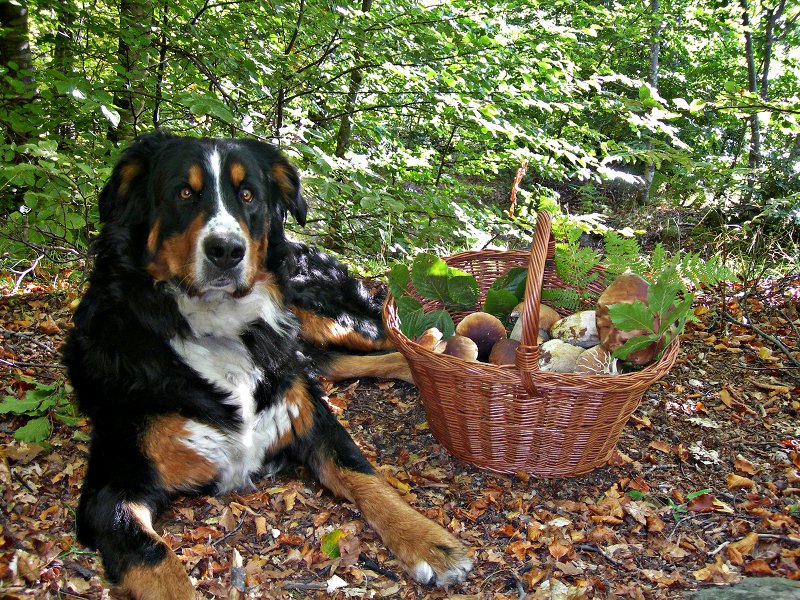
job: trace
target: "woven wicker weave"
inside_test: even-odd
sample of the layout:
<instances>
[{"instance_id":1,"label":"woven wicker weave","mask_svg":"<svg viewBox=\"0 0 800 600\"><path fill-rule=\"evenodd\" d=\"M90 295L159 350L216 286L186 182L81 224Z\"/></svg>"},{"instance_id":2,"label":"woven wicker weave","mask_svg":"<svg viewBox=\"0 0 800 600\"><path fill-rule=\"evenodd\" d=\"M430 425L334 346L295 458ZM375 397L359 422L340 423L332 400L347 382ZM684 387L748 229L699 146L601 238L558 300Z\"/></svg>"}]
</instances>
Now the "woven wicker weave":
<instances>
[{"instance_id":1,"label":"woven wicker weave","mask_svg":"<svg viewBox=\"0 0 800 600\"><path fill-rule=\"evenodd\" d=\"M514 367L467 361L427 350L401 333L394 300L390 295L384 306L384 319L388 335L408 361L423 402L431 432L451 454L483 468L504 473L526 472L536 477L560 477L581 475L606 463L626 422L637 407L646 389L670 370L678 351L677 338L659 360L640 371L618 375L588 375L543 372L538 369L537 331L541 288L563 288L568 287L556 274L551 264L554 247L549 213L541 212L538 216L531 252L505 251L484 251L460 253L444 259L449 265L472 273L478 282L481 303L486 291L496 278L514 267L528 267L522 338ZM442 308L437 301L424 301L425 311ZM456 323L468 313L452 312ZM600 286L591 289L601 293Z\"/></svg>"}]
</instances>

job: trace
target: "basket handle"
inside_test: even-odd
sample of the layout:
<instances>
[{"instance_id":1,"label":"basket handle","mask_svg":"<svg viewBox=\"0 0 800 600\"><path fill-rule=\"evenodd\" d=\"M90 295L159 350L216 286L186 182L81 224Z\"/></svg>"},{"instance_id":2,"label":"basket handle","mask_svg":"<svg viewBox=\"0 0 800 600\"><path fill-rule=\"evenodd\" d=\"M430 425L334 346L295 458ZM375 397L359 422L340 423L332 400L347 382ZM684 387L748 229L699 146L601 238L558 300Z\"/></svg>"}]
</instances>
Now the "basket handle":
<instances>
[{"instance_id":1,"label":"basket handle","mask_svg":"<svg viewBox=\"0 0 800 600\"><path fill-rule=\"evenodd\" d=\"M551 238L551 214L546 211L538 211L528 266L524 303L522 313L519 318L522 319L522 332L520 345L517 349L515 363L520 372L522 381L529 393L533 395L537 394L532 374L539 370L538 360L539 356L539 350L537 340L538 336L539 308L541 301L541 292L545 265Z\"/></svg>"}]
</instances>

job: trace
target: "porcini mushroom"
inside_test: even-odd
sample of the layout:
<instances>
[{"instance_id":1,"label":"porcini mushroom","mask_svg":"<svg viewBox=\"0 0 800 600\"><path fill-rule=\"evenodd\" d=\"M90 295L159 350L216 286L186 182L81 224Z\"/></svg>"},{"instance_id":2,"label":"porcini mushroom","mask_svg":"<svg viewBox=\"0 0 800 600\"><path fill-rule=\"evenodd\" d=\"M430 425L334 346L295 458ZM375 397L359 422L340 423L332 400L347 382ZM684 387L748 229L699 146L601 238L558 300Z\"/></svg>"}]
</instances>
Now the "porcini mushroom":
<instances>
[{"instance_id":1,"label":"porcini mushroom","mask_svg":"<svg viewBox=\"0 0 800 600\"><path fill-rule=\"evenodd\" d=\"M577 374L602 374L615 375L619 373L618 360L613 357L612 353L601 345L597 345L582 352L578 357L574 371Z\"/></svg>"},{"instance_id":2,"label":"porcini mushroom","mask_svg":"<svg viewBox=\"0 0 800 600\"><path fill-rule=\"evenodd\" d=\"M474 341L464 336L458 335L454 335L440 341L433 352L441 353L463 359L469 361L476 361L478 358L478 347Z\"/></svg>"},{"instance_id":3,"label":"porcini mushroom","mask_svg":"<svg viewBox=\"0 0 800 600\"><path fill-rule=\"evenodd\" d=\"M648 282L639 276L631 273L624 273L616 278L606 289L599 298L596 314L596 321L600 342L603 347L612 352L623 345L629 339L649 333L646 329L638 329L631 331L621 331L613 324L609 312L609 306L620 303L633 303L636 299L646 304L649 286ZM658 345L654 342L648 346L632 353L626 358L627 362L636 365L643 365L652 361L658 349ZM657 328L659 324L656 319L653 328Z\"/></svg>"},{"instance_id":4,"label":"porcini mushroom","mask_svg":"<svg viewBox=\"0 0 800 600\"><path fill-rule=\"evenodd\" d=\"M464 336L474 341L478 348L478 359L482 361L486 361L493 346L500 339L507 338L507 334L504 326L500 320L489 313L481 312L477 312L466 316L455 328L456 335Z\"/></svg>"},{"instance_id":5,"label":"porcini mushroom","mask_svg":"<svg viewBox=\"0 0 800 600\"><path fill-rule=\"evenodd\" d=\"M580 311L557 321L551 328L551 334L553 338L557 338L567 343L585 348L590 348L600 343L597 327L595 311Z\"/></svg>"},{"instance_id":6,"label":"porcini mushroom","mask_svg":"<svg viewBox=\"0 0 800 600\"><path fill-rule=\"evenodd\" d=\"M431 327L418 336L415 342L427 350L434 350L439 342L442 340L443 334L437 327Z\"/></svg>"},{"instance_id":7,"label":"porcini mushroom","mask_svg":"<svg viewBox=\"0 0 800 600\"><path fill-rule=\"evenodd\" d=\"M521 345L519 341L511 339L500 339L493 346L488 358L488 362L497 365L507 365L514 364L516 359L516 349Z\"/></svg>"},{"instance_id":8,"label":"porcini mushroom","mask_svg":"<svg viewBox=\"0 0 800 600\"><path fill-rule=\"evenodd\" d=\"M538 336L545 340L550 340L550 330L554 323L562 317L552 308L540 303L539 312ZM524 302L520 302L511 313L511 318L516 317L517 320L509 337L510 339L521 340L522 326L521 316L524 308Z\"/></svg>"},{"instance_id":9,"label":"porcini mushroom","mask_svg":"<svg viewBox=\"0 0 800 600\"><path fill-rule=\"evenodd\" d=\"M565 373L574 371L578 356L585 350L583 348L569 344L558 339L552 339L541 345L539 357L539 366L542 371L553 372L560 372Z\"/></svg>"}]
</instances>

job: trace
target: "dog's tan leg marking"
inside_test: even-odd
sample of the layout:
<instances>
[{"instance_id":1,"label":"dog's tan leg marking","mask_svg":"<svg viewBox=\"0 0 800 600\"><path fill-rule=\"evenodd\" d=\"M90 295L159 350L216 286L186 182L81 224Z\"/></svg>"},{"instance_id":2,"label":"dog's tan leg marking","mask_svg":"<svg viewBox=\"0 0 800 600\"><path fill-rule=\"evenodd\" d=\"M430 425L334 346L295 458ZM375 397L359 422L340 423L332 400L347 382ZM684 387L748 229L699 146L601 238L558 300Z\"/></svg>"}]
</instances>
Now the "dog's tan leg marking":
<instances>
[{"instance_id":1,"label":"dog's tan leg marking","mask_svg":"<svg viewBox=\"0 0 800 600\"><path fill-rule=\"evenodd\" d=\"M138 565L128 568L124 574L119 585L112 595L118 597L126 597L135 600L194 600L196 596L195 591L182 564L174 553L154 530L152 526L150 511L143 505L135 503L128 503L122 506L141 527L144 532L152 537L159 544L164 546L166 553L164 559L156 565Z\"/></svg>"},{"instance_id":2,"label":"dog's tan leg marking","mask_svg":"<svg viewBox=\"0 0 800 600\"><path fill-rule=\"evenodd\" d=\"M351 501L359 508L367 522L375 529L385 544L418 582L444 586L464 581L472 565L465 548L457 539L442 527L423 516L411 507L377 474L365 474L341 468L329 461L319 467L320 481L334 493Z\"/></svg>"},{"instance_id":3,"label":"dog's tan leg marking","mask_svg":"<svg viewBox=\"0 0 800 600\"><path fill-rule=\"evenodd\" d=\"M386 354L366 355L361 356L341 354L334 355L332 359L325 368L323 374L328 378L334 381L345 379L364 377L371 377L393 379L399 379L411 383L415 383L408 363L401 353L394 352Z\"/></svg>"},{"instance_id":4,"label":"dog's tan leg marking","mask_svg":"<svg viewBox=\"0 0 800 600\"><path fill-rule=\"evenodd\" d=\"M153 462L165 489L170 492L189 491L212 482L216 474L216 468L211 462L183 443L188 434L185 425L188 420L177 415L167 415L155 418L144 436L143 445L146 454Z\"/></svg>"}]
</instances>

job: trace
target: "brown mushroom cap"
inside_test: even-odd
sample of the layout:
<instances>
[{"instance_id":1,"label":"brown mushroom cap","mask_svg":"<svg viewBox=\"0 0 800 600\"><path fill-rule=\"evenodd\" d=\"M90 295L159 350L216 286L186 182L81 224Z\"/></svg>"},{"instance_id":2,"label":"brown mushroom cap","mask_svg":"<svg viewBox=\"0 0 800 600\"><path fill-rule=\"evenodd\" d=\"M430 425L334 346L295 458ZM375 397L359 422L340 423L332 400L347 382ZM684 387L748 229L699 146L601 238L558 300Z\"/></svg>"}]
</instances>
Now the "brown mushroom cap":
<instances>
[{"instance_id":1,"label":"brown mushroom cap","mask_svg":"<svg viewBox=\"0 0 800 600\"><path fill-rule=\"evenodd\" d=\"M555 322L562 317L553 309L545 304L540 304L539 311L539 327L538 336L543 338L545 341L550 339L550 330ZM510 339L521 340L522 323L521 318L525 303L524 301L518 304L510 314L511 318L518 318L509 337Z\"/></svg>"},{"instance_id":2,"label":"brown mushroom cap","mask_svg":"<svg viewBox=\"0 0 800 600\"><path fill-rule=\"evenodd\" d=\"M478 347L474 341L464 336L459 335L455 335L442 340L437 346L434 351L470 361L476 361L478 358Z\"/></svg>"},{"instance_id":3,"label":"brown mushroom cap","mask_svg":"<svg viewBox=\"0 0 800 600\"><path fill-rule=\"evenodd\" d=\"M493 346L500 339L507 338L507 334L504 326L501 321L489 313L481 312L477 312L466 316L455 328L456 335L464 336L469 338L474 341L478 348L478 358L482 361L486 361Z\"/></svg>"},{"instance_id":4,"label":"brown mushroom cap","mask_svg":"<svg viewBox=\"0 0 800 600\"><path fill-rule=\"evenodd\" d=\"M516 349L521 345L519 341L511 339L500 339L493 346L488 358L488 362L497 365L511 365L515 364L516 358Z\"/></svg>"},{"instance_id":5,"label":"brown mushroom cap","mask_svg":"<svg viewBox=\"0 0 800 600\"><path fill-rule=\"evenodd\" d=\"M606 289L598 300L598 305L596 313L596 322L601 345L611 352L622 346L625 342L631 338L647 334L646 330L621 331L614 326L610 316L608 306L619 303L632 303L638 299L647 305L647 292L649 288L649 283L639 276L631 273L626 273L617 277ZM652 361L658 349L656 342L629 355L626 361L636 365L643 365ZM658 328L658 322L654 322L654 328Z\"/></svg>"},{"instance_id":6,"label":"brown mushroom cap","mask_svg":"<svg viewBox=\"0 0 800 600\"><path fill-rule=\"evenodd\" d=\"M539 313L539 329L549 333L552 327L562 317L554 309L541 303Z\"/></svg>"},{"instance_id":7,"label":"brown mushroom cap","mask_svg":"<svg viewBox=\"0 0 800 600\"><path fill-rule=\"evenodd\" d=\"M434 350L439 342L442 340L443 334L438 328L434 327L428 329L418 336L416 340L416 343L428 350Z\"/></svg>"}]
</instances>

